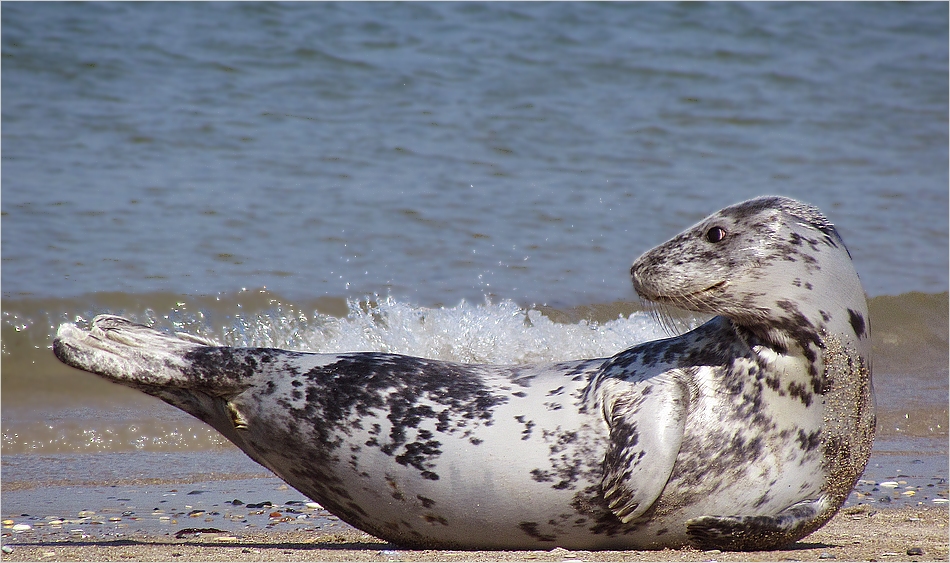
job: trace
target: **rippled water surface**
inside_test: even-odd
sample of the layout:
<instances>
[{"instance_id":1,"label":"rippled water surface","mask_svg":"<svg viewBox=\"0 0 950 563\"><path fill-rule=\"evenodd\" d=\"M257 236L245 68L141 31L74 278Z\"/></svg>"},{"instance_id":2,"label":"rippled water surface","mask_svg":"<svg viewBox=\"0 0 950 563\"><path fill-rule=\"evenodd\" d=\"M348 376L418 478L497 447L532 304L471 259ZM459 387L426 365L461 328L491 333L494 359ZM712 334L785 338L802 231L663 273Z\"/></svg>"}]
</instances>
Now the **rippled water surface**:
<instances>
[{"instance_id":1,"label":"rippled water surface","mask_svg":"<svg viewBox=\"0 0 950 563\"><path fill-rule=\"evenodd\" d=\"M478 301L485 292L520 301L576 305L630 297L626 271L635 256L726 204L772 192L816 203L839 226L871 295L945 291L948 283L947 12L940 4L363 4L13 3L2 9L3 97L2 291L5 298L68 296L107 291L206 294L265 286L292 297L349 296L388 292L424 304Z\"/></svg>"}]
</instances>

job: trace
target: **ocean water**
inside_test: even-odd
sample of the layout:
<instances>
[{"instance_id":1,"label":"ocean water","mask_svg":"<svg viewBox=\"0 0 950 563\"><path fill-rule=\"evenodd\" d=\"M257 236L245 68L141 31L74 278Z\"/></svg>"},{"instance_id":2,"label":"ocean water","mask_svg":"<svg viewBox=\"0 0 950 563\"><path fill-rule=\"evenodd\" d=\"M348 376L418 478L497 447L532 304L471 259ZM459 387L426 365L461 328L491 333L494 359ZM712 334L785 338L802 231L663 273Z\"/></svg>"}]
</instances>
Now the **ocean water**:
<instances>
[{"instance_id":1,"label":"ocean water","mask_svg":"<svg viewBox=\"0 0 950 563\"><path fill-rule=\"evenodd\" d=\"M843 234L869 296L882 455L912 452L946 458L948 410L948 13L944 4L396 3L10 3L2 5L2 197L0 203L3 482L88 479L68 456L203 453L223 456L234 449L205 425L155 400L59 365L49 350L56 327L109 311L236 345L262 345L315 351L382 350L464 361L513 363L611 355L633 344L670 334L637 302L627 272L636 256L722 207L761 194L784 194L820 206ZM146 455L126 472L146 475L159 470ZM682 331L703 320L686 315L680 321Z\"/></svg>"}]
</instances>

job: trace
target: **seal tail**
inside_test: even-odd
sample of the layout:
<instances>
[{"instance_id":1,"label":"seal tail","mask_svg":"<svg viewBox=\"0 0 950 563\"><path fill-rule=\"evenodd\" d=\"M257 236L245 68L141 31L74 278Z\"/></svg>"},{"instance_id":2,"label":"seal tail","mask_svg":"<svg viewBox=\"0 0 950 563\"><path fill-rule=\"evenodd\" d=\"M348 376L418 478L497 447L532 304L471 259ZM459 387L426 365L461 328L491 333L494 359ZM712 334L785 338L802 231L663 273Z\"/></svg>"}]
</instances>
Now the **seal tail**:
<instances>
[{"instance_id":1,"label":"seal tail","mask_svg":"<svg viewBox=\"0 0 950 563\"><path fill-rule=\"evenodd\" d=\"M85 331L72 324L62 324L53 343L53 352L59 360L70 366L99 375L114 382L148 392L160 388L182 388L189 389L201 387L200 382L193 375L188 354L216 344L202 338L179 333L175 335L167 334L114 315L98 315L93 321L89 331ZM233 391L226 383L219 392L225 393Z\"/></svg>"}]
</instances>

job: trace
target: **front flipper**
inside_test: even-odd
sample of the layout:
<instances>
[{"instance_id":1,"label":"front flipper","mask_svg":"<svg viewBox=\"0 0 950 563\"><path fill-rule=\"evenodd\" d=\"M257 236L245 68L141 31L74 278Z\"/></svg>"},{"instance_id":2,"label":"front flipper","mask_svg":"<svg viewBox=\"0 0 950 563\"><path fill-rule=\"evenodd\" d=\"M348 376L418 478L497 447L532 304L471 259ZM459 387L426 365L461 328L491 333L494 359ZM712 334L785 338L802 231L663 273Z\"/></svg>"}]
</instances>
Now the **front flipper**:
<instances>
[{"instance_id":1,"label":"front flipper","mask_svg":"<svg viewBox=\"0 0 950 563\"><path fill-rule=\"evenodd\" d=\"M662 384L647 380L635 382L616 381L604 382L604 417L610 429L608 448L605 457L602 484L603 495L610 509L622 522L627 523L640 516L651 507L666 486L682 443L685 421L685 402L679 386L669 382Z\"/></svg>"},{"instance_id":2,"label":"front flipper","mask_svg":"<svg viewBox=\"0 0 950 563\"><path fill-rule=\"evenodd\" d=\"M816 501L802 501L772 516L704 516L687 521L687 534L695 546L702 549L716 549L735 551L764 550L780 548L801 538L818 528L834 514L833 510L829 512L826 500L820 499Z\"/></svg>"}]
</instances>

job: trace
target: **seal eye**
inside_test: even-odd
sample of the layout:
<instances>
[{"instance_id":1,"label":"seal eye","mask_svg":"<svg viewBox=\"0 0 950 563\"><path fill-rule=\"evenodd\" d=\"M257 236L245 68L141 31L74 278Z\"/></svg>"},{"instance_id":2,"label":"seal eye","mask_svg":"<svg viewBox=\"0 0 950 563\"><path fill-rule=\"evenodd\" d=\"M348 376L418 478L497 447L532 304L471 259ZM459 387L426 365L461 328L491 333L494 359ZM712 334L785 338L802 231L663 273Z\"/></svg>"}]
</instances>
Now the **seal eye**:
<instances>
[{"instance_id":1,"label":"seal eye","mask_svg":"<svg viewBox=\"0 0 950 563\"><path fill-rule=\"evenodd\" d=\"M705 238L708 242L713 243L717 243L724 239L726 235L725 230L720 227L716 226L709 229L705 234Z\"/></svg>"}]
</instances>

